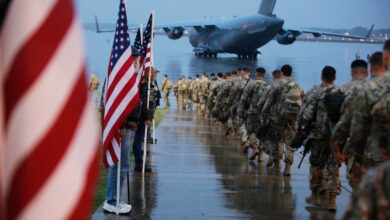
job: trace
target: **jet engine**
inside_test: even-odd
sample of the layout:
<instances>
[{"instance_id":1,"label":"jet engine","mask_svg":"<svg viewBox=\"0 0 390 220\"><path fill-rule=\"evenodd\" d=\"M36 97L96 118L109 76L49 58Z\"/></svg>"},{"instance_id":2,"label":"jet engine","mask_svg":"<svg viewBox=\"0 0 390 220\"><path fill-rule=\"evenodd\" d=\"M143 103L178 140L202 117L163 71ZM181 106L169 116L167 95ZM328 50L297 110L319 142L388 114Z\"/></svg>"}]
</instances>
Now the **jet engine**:
<instances>
[{"instance_id":1,"label":"jet engine","mask_svg":"<svg viewBox=\"0 0 390 220\"><path fill-rule=\"evenodd\" d=\"M293 32L287 31L283 31L277 35L276 38L277 42L280 44L284 45L288 45L294 43L296 39L296 37Z\"/></svg>"},{"instance_id":2,"label":"jet engine","mask_svg":"<svg viewBox=\"0 0 390 220\"><path fill-rule=\"evenodd\" d=\"M182 27L176 27L171 29L169 28L164 28L164 30L166 33L168 37L168 38L173 39L178 39L182 37L184 33L184 28Z\"/></svg>"}]
</instances>

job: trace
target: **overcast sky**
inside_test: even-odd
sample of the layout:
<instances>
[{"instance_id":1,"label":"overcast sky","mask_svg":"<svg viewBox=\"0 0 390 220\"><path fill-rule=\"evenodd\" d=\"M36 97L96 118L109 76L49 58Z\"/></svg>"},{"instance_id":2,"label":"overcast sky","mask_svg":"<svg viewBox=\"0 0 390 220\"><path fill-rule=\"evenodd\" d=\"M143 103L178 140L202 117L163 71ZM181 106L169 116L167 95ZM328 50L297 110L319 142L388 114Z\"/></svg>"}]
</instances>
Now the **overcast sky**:
<instances>
[{"instance_id":1,"label":"overcast sky","mask_svg":"<svg viewBox=\"0 0 390 220\"><path fill-rule=\"evenodd\" d=\"M368 27L375 23L376 28L390 28L390 0L278 0L274 12L277 16L285 20L285 26L292 28L307 27L342 28L349 28L357 26L363 26ZM153 0L127 0L128 24L146 23L149 14L152 10L156 10L156 24L164 24L188 21L201 20L205 17L216 16L222 16L226 17L250 15L257 12L260 4L261 0ZM77 7L83 23L94 22L94 16L96 15L100 22L111 23L115 23L120 0L76 0Z\"/></svg>"}]
</instances>

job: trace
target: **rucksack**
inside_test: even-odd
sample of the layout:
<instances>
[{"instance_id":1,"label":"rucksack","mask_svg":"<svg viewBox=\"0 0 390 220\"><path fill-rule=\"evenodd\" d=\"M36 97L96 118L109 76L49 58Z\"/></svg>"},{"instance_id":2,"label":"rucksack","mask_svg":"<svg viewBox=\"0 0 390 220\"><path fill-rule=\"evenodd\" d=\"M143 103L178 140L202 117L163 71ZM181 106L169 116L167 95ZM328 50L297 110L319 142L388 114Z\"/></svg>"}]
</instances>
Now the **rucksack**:
<instances>
[{"instance_id":1,"label":"rucksack","mask_svg":"<svg viewBox=\"0 0 390 220\"><path fill-rule=\"evenodd\" d=\"M327 115L329 119L332 123L336 123L338 122L341 115L341 110L343 103L345 99L345 95L340 91L336 91L338 92L330 93L326 94L324 97L324 104L326 108Z\"/></svg>"},{"instance_id":2,"label":"rucksack","mask_svg":"<svg viewBox=\"0 0 390 220\"><path fill-rule=\"evenodd\" d=\"M283 105L281 111L281 116L285 119L293 121L297 121L296 120L299 114L302 103L302 91L298 84L297 84L293 82L289 82L286 87L282 93L282 99Z\"/></svg>"},{"instance_id":3,"label":"rucksack","mask_svg":"<svg viewBox=\"0 0 390 220\"><path fill-rule=\"evenodd\" d=\"M384 87L383 87L379 93L379 97L378 101L374 104L371 110L371 114L373 119L373 123L377 124L379 127L379 142L380 146L389 147L390 145L390 86L388 85Z\"/></svg>"}]
</instances>

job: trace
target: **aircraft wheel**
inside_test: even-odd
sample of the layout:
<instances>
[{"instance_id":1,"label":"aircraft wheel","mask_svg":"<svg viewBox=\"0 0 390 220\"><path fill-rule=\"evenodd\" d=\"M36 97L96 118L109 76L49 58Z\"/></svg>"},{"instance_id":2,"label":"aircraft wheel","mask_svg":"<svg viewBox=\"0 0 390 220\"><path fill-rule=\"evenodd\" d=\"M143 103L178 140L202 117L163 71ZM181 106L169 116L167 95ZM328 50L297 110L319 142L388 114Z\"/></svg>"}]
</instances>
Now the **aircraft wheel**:
<instances>
[{"instance_id":1,"label":"aircraft wheel","mask_svg":"<svg viewBox=\"0 0 390 220\"><path fill-rule=\"evenodd\" d=\"M213 53L213 57L216 58L217 58L217 53Z\"/></svg>"}]
</instances>

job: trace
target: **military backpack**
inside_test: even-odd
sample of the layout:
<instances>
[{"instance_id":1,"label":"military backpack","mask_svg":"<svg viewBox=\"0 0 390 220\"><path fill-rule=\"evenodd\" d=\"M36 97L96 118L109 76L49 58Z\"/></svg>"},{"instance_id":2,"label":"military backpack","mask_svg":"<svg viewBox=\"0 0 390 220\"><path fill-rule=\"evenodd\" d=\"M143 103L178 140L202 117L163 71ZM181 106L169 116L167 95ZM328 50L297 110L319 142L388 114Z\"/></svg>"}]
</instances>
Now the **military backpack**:
<instances>
[{"instance_id":1,"label":"military backpack","mask_svg":"<svg viewBox=\"0 0 390 220\"><path fill-rule=\"evenodd\" d=\"M379 97L378 101L374 104L371 110L371 114L373 119L373 123L379 126L379 138L380 145L386 148L389 148L390 144L390 85L386 85L381 89L379 93Z\"/></svg>"}]
</instances>

